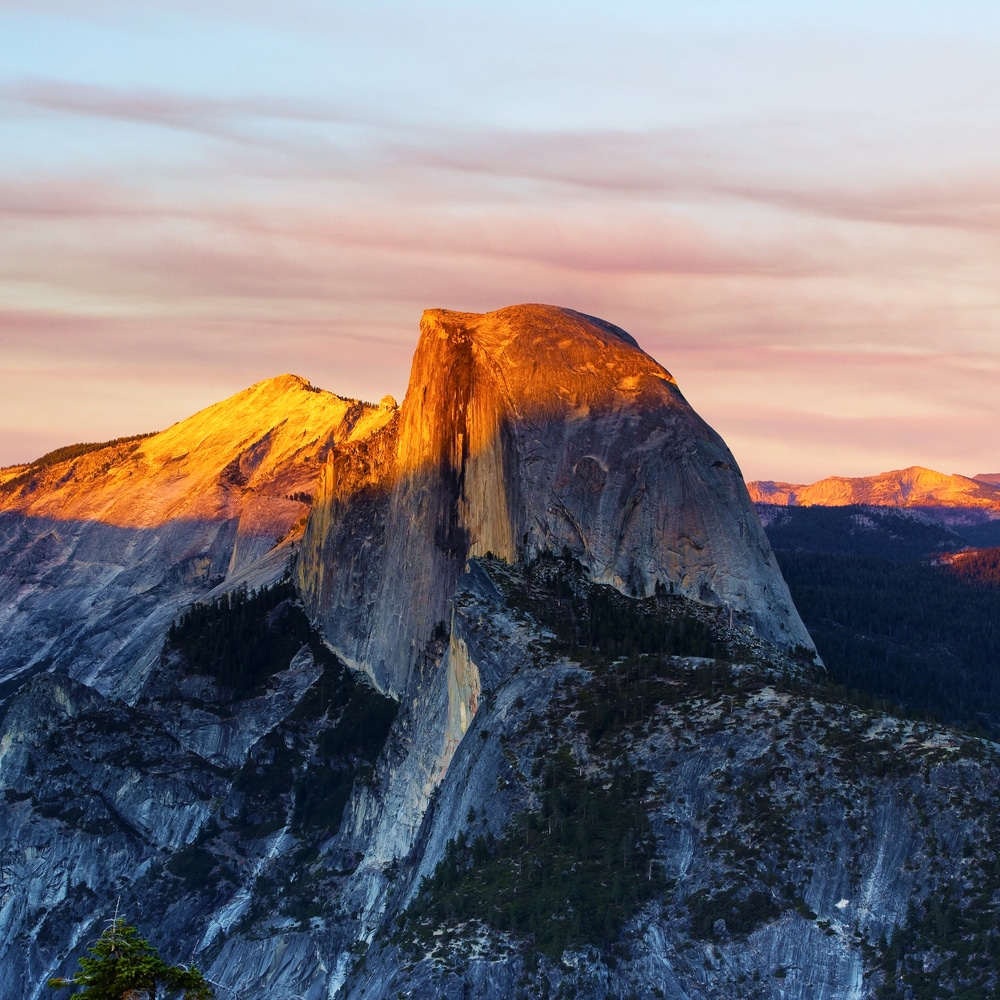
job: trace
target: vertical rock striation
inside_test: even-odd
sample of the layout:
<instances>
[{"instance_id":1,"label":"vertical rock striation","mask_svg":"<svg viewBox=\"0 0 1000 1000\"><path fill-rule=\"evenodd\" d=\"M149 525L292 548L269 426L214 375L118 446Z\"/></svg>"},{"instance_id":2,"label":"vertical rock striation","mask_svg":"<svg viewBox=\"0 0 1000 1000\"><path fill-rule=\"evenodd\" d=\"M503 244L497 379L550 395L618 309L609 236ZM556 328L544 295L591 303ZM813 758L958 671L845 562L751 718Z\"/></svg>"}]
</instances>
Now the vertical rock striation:
<instances>
[{"instance_id":1,"label":"vertical rock striation","mask_svg":"<svg viewBox=\"0 0 1000 1000\"><path fill-rule=\"evenodd\" d=\"M484 314L426 310L404 404L383 434L334 453L304 541L297 581L333 646L395 696L402 696L434 628L447 621L452 593L468 558L490 552L511 562L565 548L586 567L591 579L642 597L662 587L709 604L728 607L767 640L784 647L813 645L794 608L733 457L719 436L690 408L670 374L643 351L627 333L599 319L552 306L523 305Z\"/></svg>"}]
</instances>

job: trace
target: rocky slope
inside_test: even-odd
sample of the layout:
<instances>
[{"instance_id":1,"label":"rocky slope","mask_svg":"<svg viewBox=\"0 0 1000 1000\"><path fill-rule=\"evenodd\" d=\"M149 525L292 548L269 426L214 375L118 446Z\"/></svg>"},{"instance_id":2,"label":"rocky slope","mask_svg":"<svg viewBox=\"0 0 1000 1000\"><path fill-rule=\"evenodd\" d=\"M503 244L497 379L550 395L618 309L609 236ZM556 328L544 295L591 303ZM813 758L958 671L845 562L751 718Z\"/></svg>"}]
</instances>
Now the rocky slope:
<instances>
[{"instance_id":1,"label":"rocky slope","mask_svg":"<svg viewBox=\"0 0 1000 1000\"><path fill-rule=\"evenodd\" d=\"M45 997L45 980L94 935L94 926L112 898L176 959L204 961L227 941L247 943L239 965L221 974L231 987L249 978L248 957L264 938L270 947L329 909L343 880L334 864L311 873L302 859L336 830L350 786L378 754L396 706L355 682L310 635L303 615L290 612L284 599L270 612L285 610L279 630L298 652L275 673L236 699L174 651L162 662L135 709L55 672L36 675L20 689L0 725L0 843L4 844L0 900L0 989L4 996ZM343 934L299 934L305 946L304 974L314 979L317 942L343 946ZM289 881L299 883L276 900L275 887ZM262 973L254 995L267 995L267 976ZM356 732L359 718L370 731Z\"/></svg>"},{"instance_id":2,"label":"rocky slope","mask_svg":"<svg viewBox=\"0 0 1000 1000\"><path fill-rule=\"evenodd\" d=\"M686 404L671 376L616 327L565 309L526 305L483 315L427 312L404 405L357 405L283 380L272 410L262 398L234 403L160 451L155 437L19 472L1 485L10 521L5 576L13 594L8 697L0 712L0 995L43 996L46 976L66 973L116 901L172 961L197 962L224 996L283 998L513 997L828 998L989 995L997 989L1000 833L991 804L1000 790L997 746L857 705L827 684L728 449ZM292 579L259 593L240 590L282 577L306 491L315 493ZM181 602L203 598L167 632ZM39 545L31 573L17 560ZM296 418L281 422L287 392Z\"/></svg>"},{"instance_id":3,"label":"rocky slope","mask_svg":"<svg viewBox=\"0 0 1000 1000\"><path fill-rule=\"evenodd\" d=\"M0 686L42 669L56 669L119 696L132 696L158 653L162 635L180 607L225 581L274 579L284 571L289 552L275 553L275 547L300 536L322 463L334 440L360 439L390 418L391 407L379 409L320 390L297 376L286 375L260 383L159 433L60 458L60 453L9 473L0 485Z\"/></svg>"},{"instance_id":4,"label":"rocky slope","mask_svg":"<svg viewBox=\"0 0 1000 1000\"><path fill-rule=\"evenodd\" d=\"M536 567L530 575L488 561L462 582L451 643L470 651L484 679L482 706L457 751L421 830L419 859L401 869L389 915L406 906L403 918L382 924L343 988L346 996L629 997L858 997L950 994L952 986L984 998L996 987L999 827L991 803L1000 779L1000 755L995 745L853 707L791 666L796 681L765 663L718 619L711 633L726 646L725 661L659 653L618 656L613 629L594 646L576 650L566 620L569 593L581 599L588 586L565 564ZM685 613L668 605L631 607L638 616ZM621 634L642 634L634 618ZM553 638L538 645L539 625ZM511 598L524 610L511 615Z\"/></svg>"},{"instance_id":5,"label":"rocky slope","mask_svg":"<svg viewBox=\"0 0 1000 1000\"><path fill-rule=\"evenodd\" d=\"M991 803L1000 791L1000 757L997 746L845 703L806 663L789 660L718 609L663 593L640 601L594 583L573 559L547 556L520 567L489 558L471 561L456 590L449 634L428 644L422 689L402 707L372 770L355 742L358 700L338 693L346 675L309 643L253 697L236 702L169 656L132 710L56 674L39 676L19 692L0 731L1 832L6 849L0 984L5 990L66 969L115 896L140 925L163 940L172 959L197 962L221 988L248 997L629 997L902 997L915 986L936 997L958 987L994 988L1000 833ZM326 783L326 774L345 775L346 797Z\"/></svg>"}]
</instances>

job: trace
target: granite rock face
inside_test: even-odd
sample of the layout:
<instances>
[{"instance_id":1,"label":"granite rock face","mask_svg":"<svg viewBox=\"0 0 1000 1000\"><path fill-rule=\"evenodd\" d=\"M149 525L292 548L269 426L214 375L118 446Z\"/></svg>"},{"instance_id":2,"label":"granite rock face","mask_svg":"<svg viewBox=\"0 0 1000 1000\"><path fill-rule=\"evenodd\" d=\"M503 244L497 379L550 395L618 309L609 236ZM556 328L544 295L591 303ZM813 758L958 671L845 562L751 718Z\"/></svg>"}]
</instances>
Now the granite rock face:
<instances>
[{"instance_id":1,"label":"granite rock face","mask_svg":"<svg viewBox=\"0 0 1000 1000\"><path fill-rule=\"evenodd\" d=\"M224 996L330 998L574 996L591 1000L638 995L682 1000L882 997L894 960L885 943L901 927L911 974L941 966L967 932L960 921L943 937L910 917L943 904L951 921L997 896L998 822L989 805L1000 791L1000 749L981 740L821 699L822 684L788 688L785 670L797 668L717 608L665 594L638 602L591 583L573 559L545 557L532 566L474 557L456 585L448 634L431 640L379 760L353 786L339 827L313 827L300 815L303 796L325 781L317 750L338 726L355 728L345 706L319 694L323 676L306 649L268 681L266 694L217 705L210 684L166 660L134 709L52 672L24 684L0 724L0 830L5 848L0 894L0 993L42 998L46 976L72 973L76 956L119 896L126 911L176 961L197 962ZM546 926L572 916L570 903L623 880L624 895L656 882L623 907L611 950L585 935L557 953L538 954L524 928L495 919L491 896L458 919L426 913L424 883L461 842L470 856L457 870L459 896L507 869L496 902L520 886ZM630 661L576 640L567 625L583 599L609 602L628 616L620 635L633 635L646 616L680 616L702 622L729 651L725 663L666 651ZM607 844L610 856L597 879L569 862L552 869L546 844L557 828L581 823L575 794L551 813L559 783L607 810L610 804L642 829ZM640 867L618 868L630 849L649 852ZM518 838L513 858L487 846ZM971 947L989 947L989 929Z\"/></svg>"},{"instance_id":2,"label":"granite rock face","mask_svg":"<svg viewBox=\"0 0 1000 1000\"><path fill-rule=\"evenodd\" d=\"M0 484L0 683L11 685L38 671L59 670L118 697L132 698L155 662L164 632L181 607L220 586L258 585L282 575L303 528L322 463L334 441L363 437L388 417L382 410L314 388L299 376L287 375L264 381L153 436L115 444L60 461L5 471Z\"/></svg>"},{"instance_id":3,"label":"granite rock face","mask_svg":"<svg viewBox=\"0 0 1000 1000\"><path fill-rule=\"evenodd\" d=\"M478 707L390 880L361 867L355 878L371 887L363 961L351 961L337 997L581 997L663 996L678 1000L820 997L841 1000L904 995L966 931L914 928L915 914L986 892L996 899L1000 882L991 872L1000 844L996 811L980 807L1000 789L1000 747L982 740L817 698L822 686L786 690L773 667L737 663L723 683L712 659L658 656L648 675L633 676L635 695L663 682L659 703L644 716L635 699L610 725L594 727L594 699L600 689L613 701L629 671L552 640L551 627L565 611L565 590L537 585L546 572L563 573L550 564L532 577L495 559L472 560L456 591L449 644L443 653L435 703L453 708L462 696L451 678L477 672ZM664 882L618 929L612 957L590 942L541 957L532 953L548 924L570 922L581 899L599 900L578 856L552 868L543 846L559 827L585 823L551 778L558 760L598 796L623 776L645 775L649 785L620 808L645 810L654 844L647 872ZM367 835L388 856L403 843L391 840L393 815L412 815L397 797ZM691 603L679 605L704 617L731 642L748 638L728 628L724 612ZM422 703L414 706L409 732L427 738L447 725L440 715L430 725ZM511 927L534 907L541 911L532 945ZM621 844L617 844L597 880L622 879ZM897 929L909 959L905 975L886 945ZM482 846L506 837L516 845L498 864ZM521 892L521 918L501 909L503 896ZM451 876L425 883L449 857L457 857ZM378 786L388 790L399 773L386 769ZM630 828L628 846L638 850L638 834Z\"/></svg>"},{"instance_id":4,"label":"granite rock face","mask_svg":"<svg viewBox=\"0 0 1000 1000\"><path fill-rule=\"evenodd\" d=\"M586 567L591 579L640 597L661 589L731 610L767 640L787 648L813 645L794 608L733 457L721 439L691 410L670 374L644 352L627 333L601 320L551 306L525 305L480 315L437 310L425 311L406 397L392 425L353 448L334 449L303 543L297 581L308 606L334 647L395 697L404 694L425 642L447 617L454 586L469 557L491 553L511 562L565 549Z\"/></svg>"},{"instance_id":5,"label":"granite rock face","mask_svg":"<svg viewBox=\"0 0 1000 1000\"><path fill-rule=\"evenodd\" d=\"M987 962L1000 926L967 926L967 914L993 913L1000 896L1000 830L991 804L1000 792L1000 749L987 742L832 698L730 453L685 401L672 377L617 327L565 309L522 305L484 315L426 312L405 402L369 406L319 392L292 376L262 384L153 438L0 476L6 700L0 707L0 995L44 996L46 976L68 974L119 894L140 929L161 940L170 961L197 962L224 995L258 998L532 997L813 998L950 995L966 984L947 956L969 952L968 970ZM237 698L187 662L181 647L159 655L166 628L184 602L281 577L294 550L297 592L315 627L282 665ZM295 596L284 593L263 624L303 618ZM379 718L385 725L368 758L362 748ZM935 971L952 977L937 995L926 991ZM358 680L361 670L397 705Z\"/></svg>"}]
</instances>

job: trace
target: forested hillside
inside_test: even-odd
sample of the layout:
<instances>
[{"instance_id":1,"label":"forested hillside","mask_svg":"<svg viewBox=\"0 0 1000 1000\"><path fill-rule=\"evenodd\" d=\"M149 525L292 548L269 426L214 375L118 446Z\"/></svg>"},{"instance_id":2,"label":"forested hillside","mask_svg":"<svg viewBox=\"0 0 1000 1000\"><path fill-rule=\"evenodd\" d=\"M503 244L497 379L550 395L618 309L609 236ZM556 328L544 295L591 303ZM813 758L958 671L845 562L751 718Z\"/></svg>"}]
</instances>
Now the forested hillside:
<instances>
[{"instance_id":1,"label":"forested hillside","mask_svg":"<svg viewBox=\"0 0 1000 1000\"><path fill-rule=\"evenodd\" d=\"M769 536L794 599L833 680L865 697L891 702L904 714L938 720L1000 737L1000 548L968 550L966 539L932 519L886 508L843 507L839 508L805 507L762 512Z\"/></svg>"}]
</instances>

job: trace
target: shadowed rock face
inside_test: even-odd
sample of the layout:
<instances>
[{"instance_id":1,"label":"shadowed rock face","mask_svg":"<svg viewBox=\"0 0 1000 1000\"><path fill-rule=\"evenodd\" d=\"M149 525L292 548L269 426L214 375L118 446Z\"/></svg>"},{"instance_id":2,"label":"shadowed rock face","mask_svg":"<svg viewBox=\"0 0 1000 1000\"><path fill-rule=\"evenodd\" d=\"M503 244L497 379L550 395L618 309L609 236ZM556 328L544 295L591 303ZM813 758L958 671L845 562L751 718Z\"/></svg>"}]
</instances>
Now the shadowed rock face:
<instances>
[{"instance_id":1,"label":"shadowed rock face","mask_svg":"<svg viewBox=\"0 0 1000 1000\"><path fill-rule=\"evenodd\" d=\"M389 419L390 411L320 391L298 376L284 375L257 384L154 435L101 448L62 460L5 470L0 477L0 692L40 670L55 669L129 701L159 655L162 635L179 609L219 584L258 586L281 576L290 556L290 543L300 535L324 458L334 439L345 442L364 437Z\"/></svg>"},{"instance_id":2,"label":"shadowed rock face","mask_svg":"<svg viewBox=\"0 0 1000 1000\"><path fill-rule=\"evenodd\" d=\"M721 438L694 413L671 376L625 332L601 320L552 306L524 305L481 315L429 309L424 314L405 401L386 432L333 453L303 545L298 584L333 645L387 690L400 696L436 625L446 619L456 580L469 557L492 552L508 562L566 548L585 565L591 578L631 594L650 595L658 585L710 604L728 606L778 646L812 645L790 599L733 458Z\"/></svg>"}]
</instances>

